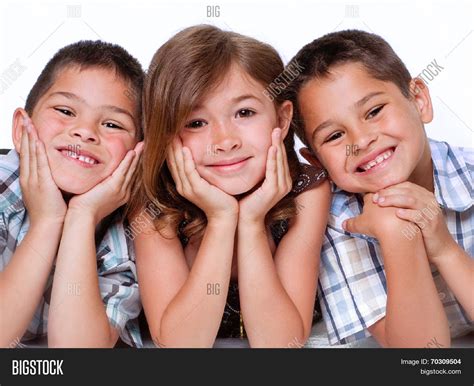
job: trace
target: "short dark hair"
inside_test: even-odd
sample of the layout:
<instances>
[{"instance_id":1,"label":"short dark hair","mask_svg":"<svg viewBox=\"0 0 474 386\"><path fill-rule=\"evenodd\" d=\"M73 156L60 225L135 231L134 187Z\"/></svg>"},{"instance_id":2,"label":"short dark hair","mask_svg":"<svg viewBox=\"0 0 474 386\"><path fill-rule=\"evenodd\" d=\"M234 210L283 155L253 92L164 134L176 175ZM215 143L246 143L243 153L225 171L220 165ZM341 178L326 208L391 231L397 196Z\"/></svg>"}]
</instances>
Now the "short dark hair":
<instances>
[{"instance_id":1,"label":"short dark hair","mask_svg":"<svg viewBox=\"0 0 474 386\"><path fill-rule=\"evenodd\" d=\"M118 45L105 42L99 40L95 41L86 40L74 43L61 48L49 61L44 68L30 91L25 104L25 111L31 116L36 105L41 97L48 91L55 81L57 74L66 68L72 66L78 66L81 70L93 67L113 70L119 76L129 85L130 89L125 92L127 97L132 99L135 103L136 117L138 124L137 133L137 137L141 140L143 136L142 127L141 100L144 78L144 72L142 67L138 60L129 54L125 49Z\"/></svg>"},{"instance_id":2,"label":"short dark hair","mask_svg":"<svg viewBox=\"0 0 474 386\"><path fill-rule=\"evenodd\" d=\"M360 63L370 75L376 79L394 83L405 97L410 98L410 86L411 76L405 65L385 40L378 35L359 30L345 30L327 34L304 46L287 65L289 66L295 63L302 69L300 73L288 86L285 91L285 97L294 103L294 118L292 124L295 132L305 145L309 146L304 133L304 123L299 112L298 103L298 94L304 84L315 78L323 78L328 75L333 67L348 63Z\"/></svg>"}]
</instances>

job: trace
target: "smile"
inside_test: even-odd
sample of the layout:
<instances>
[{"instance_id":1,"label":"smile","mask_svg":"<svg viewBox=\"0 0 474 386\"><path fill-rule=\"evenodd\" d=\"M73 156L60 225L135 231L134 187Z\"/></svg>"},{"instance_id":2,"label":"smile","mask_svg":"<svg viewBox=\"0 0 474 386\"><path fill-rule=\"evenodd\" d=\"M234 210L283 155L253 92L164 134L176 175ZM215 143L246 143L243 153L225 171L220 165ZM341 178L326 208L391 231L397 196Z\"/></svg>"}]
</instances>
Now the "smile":
<instances>
[{"instance_id":1,"label":"smile","mask_svg":"<svg viewBox=\"0 0 474 386\"><path fill-rule=\"evenodd\" d=\"M233 159L217 162L219 163L212 164L207 166L210 167L214 170L221 173L234 172L239 170L243 168L247 163L247 161L252 157L245 157L247 158Z\"/></svg>"},{"instance_id":2,"label":"smile","mask_svg":"<svg viewBox=\"0 0 474 386\"><path fill-rule=\"evenodd\" d=\"M100 162L99 161L91 156L83 154L79 154L70 149L58 149L58 150L65 158L81 165L81 166L90 167L98 164Z\"/></svg>"},{"instance_id":3,"label":"smile","mask_svg":"<svg viewBox=\"0 0 474 386\"><path fill-rule=\"evenodd\" d=\"M385 161L391 158L394 153L395 149L396 148L390 148L390 149L384 151L384 152L380 153L372 159L368 161L363 160L365 161L363 163L359 164L356 170L356 172L362 173L378 167L379 166L386 163L383 161Z\"/></svg>"}]
</instances>

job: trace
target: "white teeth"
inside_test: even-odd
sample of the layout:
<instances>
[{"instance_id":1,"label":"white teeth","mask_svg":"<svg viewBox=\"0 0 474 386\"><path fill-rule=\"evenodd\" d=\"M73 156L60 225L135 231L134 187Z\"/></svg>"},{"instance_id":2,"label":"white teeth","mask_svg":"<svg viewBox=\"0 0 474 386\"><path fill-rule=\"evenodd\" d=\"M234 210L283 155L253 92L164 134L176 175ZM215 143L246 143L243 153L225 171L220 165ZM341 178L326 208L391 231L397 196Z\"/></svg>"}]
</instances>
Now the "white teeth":
<instances>
[{"instance_id":1,"label":"white teeth","mask_svg":"<svg viewBox=\"0 0 474 386\"><path fill-rule=\"evenodd\" d=\"M388 150L382 154L378 155L375 159L369 162L364 165L362 165L359 167L366 171L371 169L373 167L387 159L393 154L393 151L392 150Z\"/></svg>"},{"instance_id":2,"label":"white teeth","mask_svg":"<svg viewBox=\"0 0 474 386\"><path fill-rule=\"evenodd\" d=\"M89 157L83 155L79 155L76 153L72 151L68 150L63 150L62 152L68 157L73 158L85 163L90 164L92 165L97 163L98 162Z\"/></svg>"}]
</instances>

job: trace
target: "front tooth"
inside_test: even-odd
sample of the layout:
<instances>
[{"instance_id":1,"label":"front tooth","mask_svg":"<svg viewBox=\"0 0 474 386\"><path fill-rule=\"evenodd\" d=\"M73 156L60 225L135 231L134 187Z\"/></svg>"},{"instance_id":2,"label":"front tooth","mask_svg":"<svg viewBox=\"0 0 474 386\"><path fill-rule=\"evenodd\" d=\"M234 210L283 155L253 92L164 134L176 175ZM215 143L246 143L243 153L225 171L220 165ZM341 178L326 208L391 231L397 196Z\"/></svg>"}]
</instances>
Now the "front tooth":
<instances>
[{"instance_id":1,"label":"front tooth","mask_svg":"<svg viewBox=\"0 0 474 386\"><path fill-rule=\"evenodd\" d=\"M375 163L381 163L384 159L383 155L381 155L377 157L375 161L377 162Z\"/></svg>"}]
</instances>

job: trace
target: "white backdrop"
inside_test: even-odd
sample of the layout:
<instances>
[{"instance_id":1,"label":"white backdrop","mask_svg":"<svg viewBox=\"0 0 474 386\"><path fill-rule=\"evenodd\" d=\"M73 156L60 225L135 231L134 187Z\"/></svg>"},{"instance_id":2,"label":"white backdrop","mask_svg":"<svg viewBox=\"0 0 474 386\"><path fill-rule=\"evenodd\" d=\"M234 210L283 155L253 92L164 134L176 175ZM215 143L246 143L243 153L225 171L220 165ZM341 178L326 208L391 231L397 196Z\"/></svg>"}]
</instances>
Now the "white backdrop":
<instances>
[{"instance_id":1,"label":"white backdrop","mask_svg":"<svg viewBox=\"0 0 474 386\"><path fill-rule=\"evenodd\" d=\"M152 2L143 0L113 1L53 1L48 2L0 0L0 148L11 147L11 116L16 107L23 106L29 91L45 64L60 47L76 41L86 39L100 39L122 45L141 61L145 69L158 47L179 30L195 24L206 23L252 36L273 45L280 53L285 63L305 44L328 32L351 28L356 28L379 34L389 42L405 63L413 77L422 72L434 60L443 68L429 83L436 117L426 128L429 136L439 140L445 140L455 145L474 147L473 102L473 1L469 0L431 2L418 0L374 1L285 1L275 0L227 1L223 0L167 1Z\"/></svg>"}]
</instances>

